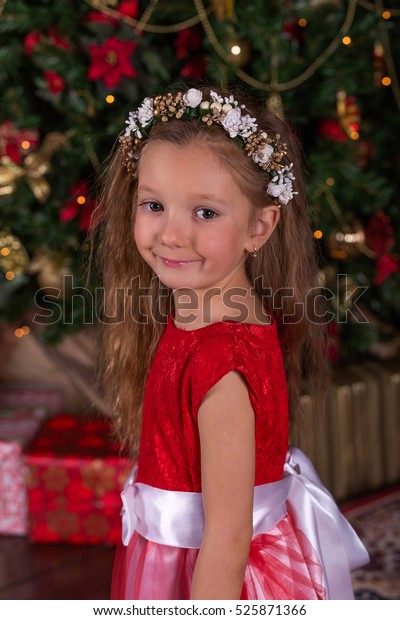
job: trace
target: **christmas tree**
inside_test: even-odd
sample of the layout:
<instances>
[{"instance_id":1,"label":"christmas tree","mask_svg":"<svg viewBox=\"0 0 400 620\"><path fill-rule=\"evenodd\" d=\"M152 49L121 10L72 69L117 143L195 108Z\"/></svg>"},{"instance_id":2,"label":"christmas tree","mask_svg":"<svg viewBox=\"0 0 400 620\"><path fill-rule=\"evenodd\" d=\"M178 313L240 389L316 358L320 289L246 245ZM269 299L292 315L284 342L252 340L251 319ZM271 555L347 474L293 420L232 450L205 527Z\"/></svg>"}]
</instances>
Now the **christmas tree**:
<instances>
[{"instance_id":1,"label":"christmas tree","mask_svg":"<svg viewBox=\"0 0 400 620\"><path fill-rule=\"evenodd\" d=\"M88 303L83 274L91 252L86 238L96 200L96 183L103 164L128 114L145 97L162 92L182 78L192 85L205 81L224 86L235 84L246 88L294 124L303 142L308 168L308 194L315 238L321 261L321 285L330 305L331 357L337 361L339 340L343 360L370 355L389 358L399 351L400 276L399 223L400 160L397 141L400 134L400 92L396 59L400 58L400 10L393 1L290 0L286 2L254 0L171 0L72 0L68 2L5 0L0 1L0 29L2 40L0 52L0 210L0 320L14 322L17 337L27 333L29 325L46 324L42 336L52 341L96 321L93 304Z\"/></svg>"}]
</instances>

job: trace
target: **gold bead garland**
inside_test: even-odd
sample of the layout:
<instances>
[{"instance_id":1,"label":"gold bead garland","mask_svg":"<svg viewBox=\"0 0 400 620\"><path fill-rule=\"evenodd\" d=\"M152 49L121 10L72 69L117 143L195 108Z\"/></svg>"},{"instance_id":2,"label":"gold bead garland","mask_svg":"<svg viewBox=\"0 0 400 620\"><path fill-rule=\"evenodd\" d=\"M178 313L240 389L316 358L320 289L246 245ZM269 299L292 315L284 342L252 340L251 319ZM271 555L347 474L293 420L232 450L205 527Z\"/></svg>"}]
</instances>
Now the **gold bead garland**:
<instances>
[{"instance_id":1,"label":"gold bead garland","mask_svg":"<svg viewBox=\"0 0 400 620\"><path fill-rule=\"evenodd\" d=\"M159 0L152 0L149 7L145 11L142 18L138 20L128 16L123 15L116 10L111 8L106 0L86 0L87 3L94 8L115 19L122 21L133 27L137 33L144 32L148 32L156 34L169 34L178 32L184 29L189 28L199 23L200 19L198 15L178 23L166 26L150 24L148 22Z\"/></svg>"}]
</instances>

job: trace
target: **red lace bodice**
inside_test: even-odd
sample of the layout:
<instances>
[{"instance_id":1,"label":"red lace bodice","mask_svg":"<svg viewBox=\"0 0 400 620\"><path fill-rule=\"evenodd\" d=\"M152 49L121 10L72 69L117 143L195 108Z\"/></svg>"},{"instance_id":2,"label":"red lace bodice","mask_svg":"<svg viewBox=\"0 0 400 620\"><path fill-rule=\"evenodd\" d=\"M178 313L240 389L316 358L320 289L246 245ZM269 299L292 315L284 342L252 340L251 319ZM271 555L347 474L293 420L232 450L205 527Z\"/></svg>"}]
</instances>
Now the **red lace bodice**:
<instances>
[{"instance_id":1,"label":"red lace bodice","mask_svg":"<svg viewBox=\"0 0 400 620\"><path fill-rule=\"evenodd\" d=\"M144 399L142 431L139 456L137 481L167 490L201 492L200 455L200 446L197 422L197 412L203 397L224 375L234 370L241 373L248 386L250 399L255 415L256 467L255 485L259 485L281 479L288 443L288 418L287 389L282 357L275 323L268 325L258 325L226 321L211 324L197 330L187 331L176 328L170 316L147 379Z\"/></svg>"}]
</instances>

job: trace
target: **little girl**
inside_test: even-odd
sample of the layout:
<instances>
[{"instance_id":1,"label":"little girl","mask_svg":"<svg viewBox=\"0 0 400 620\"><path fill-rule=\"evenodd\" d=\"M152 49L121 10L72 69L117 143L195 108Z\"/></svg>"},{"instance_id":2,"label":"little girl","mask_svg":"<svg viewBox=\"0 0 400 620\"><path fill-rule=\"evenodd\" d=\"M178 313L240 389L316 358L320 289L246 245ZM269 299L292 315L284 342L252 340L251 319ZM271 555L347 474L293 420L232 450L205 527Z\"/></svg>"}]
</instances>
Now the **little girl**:
<instances>
[{"instance_id":1,"label":"little girl","mask_svg":"<svg viewBox=\"0 0 400 620\"><path fill-rule=\"evenodd\" d=\"M105 216L100 251L106 294L107 325L104 331L105 383L121 437L136 449L140 440L137 472L129 478L123 494L123 543L116 553L111 597L121 599L332 599L353 597L349 570L368 561L366 551L319 480L308 459L297 449L288 450L288 411L295 411L303 367L316 386L324 374L325 343L316 305L316 264L305 202L298 145L289 127L267 111L232 94L193 89L147 99L131 114L109 167L101 207Z\"/></svg>"}]
</instances>

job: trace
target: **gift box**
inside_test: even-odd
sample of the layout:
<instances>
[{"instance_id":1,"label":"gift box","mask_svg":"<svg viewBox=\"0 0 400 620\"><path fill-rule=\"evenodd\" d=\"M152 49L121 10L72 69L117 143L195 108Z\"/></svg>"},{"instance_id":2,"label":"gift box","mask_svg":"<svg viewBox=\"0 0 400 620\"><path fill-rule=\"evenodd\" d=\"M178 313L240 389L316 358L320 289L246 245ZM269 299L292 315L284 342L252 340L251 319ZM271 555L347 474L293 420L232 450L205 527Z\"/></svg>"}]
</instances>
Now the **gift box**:
<instances>
[{"instance_id":1,"label":"gift box","mask_svg":"<svg viewBox=\"0 0 400 620\"><path fill-rule=\"evenodd\" d=\"M25 454L29 508L29 533L31 540L37 542L102 543L115 544L121 540L121 501L120 494L133 466L132 460L121 454L119 445L111 439L111 424L105 417L74 416L66 414L62 414L47 421Z\"/></svg>"},{"instance_id":2,"label":"gift box","mask_svg":"<svg viewBox=\"0 0 400 620\"><path fill-rule=\"evenodd\" d=\"M23 535L27 533L27 496L23 458L22 451L30 443L46 417L48 412L45 407L33 407L35 408L0 409L0 534Z\"/></svg>"}]
</instances>

